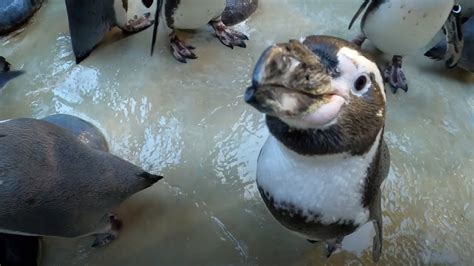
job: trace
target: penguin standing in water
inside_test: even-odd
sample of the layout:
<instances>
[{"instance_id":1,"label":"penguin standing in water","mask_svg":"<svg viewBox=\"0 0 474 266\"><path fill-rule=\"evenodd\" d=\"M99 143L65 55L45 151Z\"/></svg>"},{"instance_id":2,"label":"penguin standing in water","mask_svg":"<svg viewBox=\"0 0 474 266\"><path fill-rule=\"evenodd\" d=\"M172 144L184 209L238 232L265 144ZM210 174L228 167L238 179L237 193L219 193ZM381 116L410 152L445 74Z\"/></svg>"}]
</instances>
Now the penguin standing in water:
<instances>
[{"instance_id":1,"label":"penguin standing in water","mask_svg":"<svg viewBox=\"0 0 474 266\"><path fill-rule=\"evenodd\" d=\"M66 0L66 4L72 45L76 59L76 63L79 63L86 58L112 28L116 26L126 33L131 34L139 32L147 28L153 24L150 12L142 12L152 6L154 0L103 0L99 1L95 0Z\"/></svg>"},{"instance_id":2,"label":"penguin standing in water","mask_svg":"<svg viewBox=\"0 0 474 266\"><path fill-rule=\"evenodd\" d=\"M10 71L11 64L4 58L5 57L0 56L0 90L11 80L25 73L26 72L18 70Z\"/></svg>"},{"instance_id":3,"label":"penguin standing in water","mask_svg":"<svg viewBox=\"0 0 474 266\"><path fill-rule=\"evenodd\" d=\"M323 241L327 242L328 256L340 247L343 238L369 222L373 222L376 234L373 246L373 257L376 262L381 255L382 241L381 184L388 174L390 162L389 152L383 136L386 104L386 98L382 76L375 62L356 45L338 38L326 36L309 36L302 43L295 41L273 45L264 52L254 70L252 84L245 92L245 101L266 115L266 123L271 134L261 150L257 165L257 184L264 202L275 218L286 228L312 242Z\"/></svg>"},{"instance_id":4,"label":"penguin standing in water","mask_svg":"<svg viewBox=\"0 0 474 266\"><path fill-rule=\"evenodd\" d=\"M244 48L246 47L245 41L249 38L244 34L229 28L222 22L221 16L226 7L226 0L203 0L199 1L191 0L159 0L157 4L157 10L155 16L155 21L157 22L163 4L164 14L166 24L172 31L170 35L170 46L173 56L182 63L186 63L187 59L195 59L198 57L191 51L195 49L193 46L186 45L183 41L179 39L177 32L180 30L196 30L208 24L212 26L218 39L227 47L232 48L236 46ZM158 24L159 23L155 23L154 28L152 45L152 49L151 53L153 54L154 46L156 41L156 37Z\"/></svg>"},{"instance_id":5,"label":"penguin standing in water","mask_svg":"<svg viewBox=\"0 0 474 266\"><path fill-rule=\"evenodd\" d=\"M443 26L447 19L454 4L454 0L435 0L423 1L401 0L365 0L352 19L349 28L361 13L367 8L362 18L361 25L362 33L353 42L361 46L367 38L379 49L385 53L393 55L392 62L384 71L384 78L391 86L394 93L400 88L406 92L408 88L405 75L402 70L402 60L403 56L413 53L425 46L431 41L436 34Z\"/></svg>"},{"instance_id":6,"label":"penguin standing in water","mask_svg":"<svg viewBox=\"0 0 474 266\"><path fill-rule=\"evenodd\" d=\"M95 239L93 246L104 246L115 239L121 226L120 220L111 212L125 199L159 181L162 177L148 173L136 166L109 153L105 139L98 129L89 123L76 117L65 115L54 115L41 120L21 118L0 122L0 194L3 198L0 202L0 238L0 257L2 265L24 265L25 261L32 261L31 256L38 253L38 236L49 236L71 238L94 235Z\"/></svg>"}]
</instances>

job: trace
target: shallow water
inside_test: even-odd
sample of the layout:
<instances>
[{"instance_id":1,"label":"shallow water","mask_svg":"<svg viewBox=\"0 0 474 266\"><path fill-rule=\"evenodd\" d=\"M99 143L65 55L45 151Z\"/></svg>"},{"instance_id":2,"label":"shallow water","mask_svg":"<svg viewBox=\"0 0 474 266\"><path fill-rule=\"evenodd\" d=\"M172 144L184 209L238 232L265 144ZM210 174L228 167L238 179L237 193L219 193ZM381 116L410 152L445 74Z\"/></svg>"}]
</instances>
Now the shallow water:
<instances>
[{"instance_id":1,"label":"shallow water","mask_svg":"<svg viewBox=\"0 0 474 266\"><path fill-rule=\"evenodd\" d=\"M127 200L118 211L125 224L119 239L109 246L98 249L91 248L92 239L44 239L43 265L216 265L239 264L252 265L371 264L371 249L356 239L356 251L344 251L328 259L324 257L323 246L309 243L283 229L266 210L254 183L257 155L268 133L263 123L263 116L245 104L242 95L249 82L252 68L261 52L270 44L312 34L328 34L348 38L353 37L358 31L347 31L347 25L359 2L315 0L262 0L258 11L248 22L235 26L251 37L247 49L228 49L213 38L210 29L206 28L194 35L188 35L188 42L196 46L199 59L186 64L177 63L168 52L166 33L162 25L155 57L149 58L151 30L117 41L119 33L111 34L106 42L80 65L75 65L71 49L64 1L50 0L37 14L26 28L9 37L0 39L0 54L8 58L12 64L29 72L7 86L0 98L0 120L24 116L40 118L53 113L65 113L77 115L94 123L107 135L112 152L151 171L161 173L167 177L165 181ZM474 258L474 196L474 75L458 70L446 71L440 63L434 64L420 55L405 59L405 68L410 84L409 93L388 94L386 137L392 156L391 171L383 191L384 247L381 264L405 265L426 264L471 264ZM390 57L383 56L381 62L386 63Z\"/></svg>"}]
</instances>

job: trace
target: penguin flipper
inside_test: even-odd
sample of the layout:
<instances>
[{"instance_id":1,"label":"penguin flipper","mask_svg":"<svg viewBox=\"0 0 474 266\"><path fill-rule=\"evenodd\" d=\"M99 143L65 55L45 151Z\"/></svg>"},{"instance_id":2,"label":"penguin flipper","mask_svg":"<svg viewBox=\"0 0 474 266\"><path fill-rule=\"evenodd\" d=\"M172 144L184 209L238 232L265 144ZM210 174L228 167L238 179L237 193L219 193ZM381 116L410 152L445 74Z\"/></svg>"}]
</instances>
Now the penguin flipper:
<instances>
[{"instance_id":1,"label":"penguin flipper","mask_svg":"<svg viewBox=\"0 0 474 266\"><path fill-rule=\"evenodd\" d=\"M68 18L71 41L77 64L84 60L100 42L104 37L117 23L114 8L114 0L108 0L99 1L91 0L66 0L66 6Z\"/></svg>"},{"instance_id":2,"label":"penguin flipper","mask_svg":"<svg viewBox=\"0 0 474 266\"><path fill-rule=\"evenodd\" d=\"M25 71L22 71L18 70L16 71L12 71L1 73L0 74L0 89L1 89L11 80L25 73Z\"/></svg>"},{"instance_id":3,"label":"penguin flipper","mask_svg":"<svg viewBox=\"0 0 474 266\"><path fill-rule=\"evenodd\" d=\"M375 235L373 239L373 243L372 258L374 262L378 262L381 256L382 251L383 235L383 224L382 220L381 199L381 194L379 190L379 192L372 207L371 213L373 224L375 231Z\"/></svg>"},{"instance_id":4,"label":"penguin flipper","mask_svg":"<svg viewBox=\"0 0 474 266\"><path fill-rule=\"evenodd\" d=\"M454 68L458 63L461 58L464 46L464 39L462 30L462 26L460 13L455 12L454 7L453 10L450 14L444 26L446 37L446 51L445 56L446 60L445 65L448 68Z\"/></svg>"},{"instance_id":5,"label":"penguin flipper","mask_svg":"<svg viewBox=\"0 0 474 266\"><path fill-rule=\"evenodd\" d=\"M34 266L38 265L38 257L40 253L40 238L35 236L24 236L18 235L0 234L0 265L20 266Z\"/></svg>"},{"instance_id":6,"label":"penguin flipper","mask_svg":"<svg viewBox=\"0 0 474 266\"><path fill-rule=\"evenodd\" d=\"M370 1L371 0L364 0L364 1L359 8L351 20L349 25L348 28L350 30L352 26L355 21L360 15L365 8L366 8Z\"/></svg>"},{"instance_id":7,"label":"penguin flipper","mask_svg":"<svg viewBox=\"0 0 474 266\"><path fill-rule=\"evenodd\" d=\"M157 4L156 9L155 16L152 39L151 52L151 56L153 56L156 39L159 23L159 16L161 12L161 9L163 4L163 0L157 0Z\"/></svg>"}]
</instances>

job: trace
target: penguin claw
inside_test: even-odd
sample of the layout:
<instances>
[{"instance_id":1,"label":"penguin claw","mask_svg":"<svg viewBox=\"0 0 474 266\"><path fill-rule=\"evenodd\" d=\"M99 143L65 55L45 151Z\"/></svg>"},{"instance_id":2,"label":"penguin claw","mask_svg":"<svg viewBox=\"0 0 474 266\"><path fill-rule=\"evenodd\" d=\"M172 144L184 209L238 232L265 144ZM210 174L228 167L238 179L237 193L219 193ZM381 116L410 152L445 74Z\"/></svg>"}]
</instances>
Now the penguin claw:
<instances>
[{"instance_id":1,"label":"penguin claw","mask_svg":"<svg viewBox=\"0 0 474 266\"><path fill-rule=\"evenodd\" d=\"M95 239L92 245L92 247L101 247L109 244L117 238L120 230L122 226L122 222L118 219L116 215L112 214L109 214L109 220L108 231L107 229L105 233L99 233L94 235Z\"/></svg>"},{"instance_id":2,"label":"penguin claw","mask_svg":"<svg viewBox=\"0 0 474 266\"><path fill-rule=\"evenodd\" d=\"M195 59L199 58L191 51L197 48L187 45L182 41L178 38L175 32L171 33L170 44L171 51L176 60L177 60L182 63L187 63L187 59Z\"/></svg>"},{"instance_id":3,"label":"penguin claw","mask_svg":"<svg viewBox=\"0 0 474 266\"><path fill-rule=\"evenodd\" d=\"M218 20L219 21L211 21L210 23L213 28L214 28L216 36L220 41L222 44L232 49L236 46L242 48L246 48L246 43L244 41L249 40L248 36L242 33L232 29L228 28L222 21Z\"/></svg>"}]
</instances>

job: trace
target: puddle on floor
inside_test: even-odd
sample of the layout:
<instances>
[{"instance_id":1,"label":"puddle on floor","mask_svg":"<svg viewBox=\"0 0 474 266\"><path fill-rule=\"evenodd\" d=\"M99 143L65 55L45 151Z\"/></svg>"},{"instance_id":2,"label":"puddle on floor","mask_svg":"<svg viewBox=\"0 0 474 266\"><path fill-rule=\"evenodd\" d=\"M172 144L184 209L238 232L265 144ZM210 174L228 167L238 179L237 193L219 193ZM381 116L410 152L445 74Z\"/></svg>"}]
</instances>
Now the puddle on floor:
<instances>
[{"instance_id":1,"label":"puddle on floor","mask_svg":"<svg viewBox=\"0 0 474 266\"><path fill-rule=\"evenodd\" d=\"M13 36L0 39L0 53L14 65L29 72L7 86L0 98L0 120L22 116L40 118L53 113L73 114L93 122L107 135L112 152L151 171L165 174L166 181L132 197L117 210L125 224L119 239L109 246L101 249L91 249L92 239L44 239L43 265L307 265L324 263L330 265L371 264L371 246L359 251L344 251L326 260L322 245L313 245L283 229L266 210L254 183L257 155L268 133L264 125L262 116L243 102L243 91L249 84L252 69L261 52L270 44L312 34L328 34L346 38L354 37L358 30L346 31L349 21L360 1L290 0L264 0L251 20L235 27L249 35L248 48L229 50L213 37L210 28L204 28L195 35L187 35L189 44L196 46L199 59L185 64L177 63L168 52L166 30L161 26L155 57L149 58L151 29L118 41L118 36L113 34L80 65L75 65L70 43L64 1L48 1L24 30ZM420 55L406 58L405 67L410 86L409 93L389 94L386 127L386 139L391 149L392 161L391 171L383 192L384 248L380 264L414 265L419 264L472 264L474 251L474 196L474 75L458 70L446 71L441 63L434 64ZM382 63L390 59L384 55Z\"/></svg>"}]
</instances>

